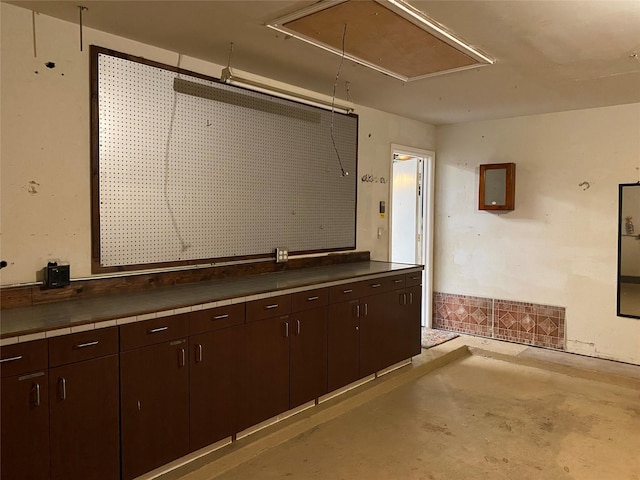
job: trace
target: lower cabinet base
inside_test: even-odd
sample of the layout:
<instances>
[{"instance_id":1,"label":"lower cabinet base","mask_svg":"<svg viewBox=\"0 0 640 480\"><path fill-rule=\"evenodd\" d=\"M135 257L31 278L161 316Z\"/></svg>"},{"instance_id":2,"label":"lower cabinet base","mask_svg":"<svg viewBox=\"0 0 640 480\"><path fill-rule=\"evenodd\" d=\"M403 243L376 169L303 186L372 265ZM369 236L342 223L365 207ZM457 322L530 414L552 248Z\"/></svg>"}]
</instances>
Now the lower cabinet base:
<instances>
[{"instance_id":1,"label":"lower cabinet base","mask_svg":"<svg viewBox=\"0 0 640 480\"><path fill-rule=\"evenodd\" d=\"M167 473L183 467L187 468L190 463L212 454L211 462L225 454L217 451L228 446L239 440L244 439L266 428L276 425L281 422L348 392L371 382L391 372L403 367L411 364L411 357L384 369L327 394L315 400L280 414L239 432L232 437L226 438L220 441L179 458L174 461L157 468L140 476L135 480L151 480Z\"/></svg>"},{"instance_id":2,"label":"lower cabinet base","mask_svg":"<svg viewBox=\"0 0 640 480\"><path fill-rule=\"evenodd\" d=\"M246 429L236 434L234 439L239 440L249 436L261 430L284 420L315 406L317 401L311 401L307 403L282 413L278 415Z\"/></svg>"}]
</instances>

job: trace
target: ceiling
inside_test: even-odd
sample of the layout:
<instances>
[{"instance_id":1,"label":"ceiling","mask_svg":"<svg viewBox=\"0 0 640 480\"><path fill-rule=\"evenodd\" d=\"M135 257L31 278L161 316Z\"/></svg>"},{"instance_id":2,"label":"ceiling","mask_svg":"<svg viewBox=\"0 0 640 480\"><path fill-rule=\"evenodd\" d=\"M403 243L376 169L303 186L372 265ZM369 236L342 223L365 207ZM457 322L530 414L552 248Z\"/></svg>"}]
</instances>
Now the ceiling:
<instances>
[{"instance_id":1,"label":"ceiling","mask_svg":"<svg viewBox=\"0 0 640 480\"><path fill-rule=\"evenodd\" d=\"M233 41L232 67L325 94L331 95L339 72L336 96L361 105L438 125L640 102L640 0L630 0L438 1L407 0L411 5L475 47L496 59L495 64L408 82L404 82L347 60L340 66L340 57L268 28L264 24L315 3L311 1L107 1L75 0L71 1L19 1L10 3L78 24L79 4L89 8L82 14L85 26L226 66Z\"/></svg>"}]
</instances>

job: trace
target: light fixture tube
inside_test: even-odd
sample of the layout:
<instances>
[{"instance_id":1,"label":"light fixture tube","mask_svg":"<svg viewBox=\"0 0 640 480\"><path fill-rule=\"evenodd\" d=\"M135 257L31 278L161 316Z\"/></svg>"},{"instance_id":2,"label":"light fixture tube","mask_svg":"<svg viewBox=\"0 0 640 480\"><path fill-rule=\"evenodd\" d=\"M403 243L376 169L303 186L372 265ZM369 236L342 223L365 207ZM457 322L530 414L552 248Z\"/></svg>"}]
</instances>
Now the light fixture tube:
<instances>
[{"instance_id":1,"label":"light fixture tube","mask_svg":"<svg viewBox=\"0 0 640 480\"><path fill-rule=\"evenodd\" d=\"M246 72L242 72L226 66L221 73L221 81L228 84L244 87L251 90L276 96L282 98L299 102L309 105L346 114L350 113L354 111L354 107L353 103L338 99L309 90L262 77Z\"/></svg>"}]
</instances>

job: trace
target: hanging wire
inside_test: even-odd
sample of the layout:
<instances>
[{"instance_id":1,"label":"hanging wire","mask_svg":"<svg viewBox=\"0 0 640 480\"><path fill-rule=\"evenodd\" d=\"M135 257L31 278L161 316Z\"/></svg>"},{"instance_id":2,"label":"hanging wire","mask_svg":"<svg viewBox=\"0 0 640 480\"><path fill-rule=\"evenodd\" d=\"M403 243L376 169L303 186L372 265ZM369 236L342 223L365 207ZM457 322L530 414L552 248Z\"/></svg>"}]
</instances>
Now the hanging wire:
<instances>
[{"instance_id":1,"label":"hanging wire","mask_svg":"<svg viewBox=\"0 0 640 480\"><path fill-rule=\"evenodd\" d=\"M345 82L345 90L347 102L348 101L353 103L353 99L351 95L351 89L350 91L351 85L352 84L349 81Z\"/></svg>"},{"instance_id":2,"label":"hanging wire","mask_svg":"<svg viewBox=\"0 0 640 480\"><path fill-rule=\"evenodd\" d=\"M233 47L234 43L232 42L230 42L229 53L227 67L230 68L231 66L232 57L233 53Z\"/></svg>"},{"instance_id":3,"label":"hanging wire","mask_svg":"<svg viewBox=\"0 0 640 480\"><path fill-rule=\"evenodd\" d=\"M173 206L172 206L169 195L170 158L170 153L171 141L173 136L177 106L177 93L175 89L173 89L173 100L166 143L165 144L164 167L164 183L163 194L165 202L170 218L172 226L180 243L182 252L184 252L191 247L191 244L187 243L180 231ZM177 67L179 70L181 66L182 54L178 53ZM179 71L176 78L180 78L181 74Z\"/></svg>"},{"instance_id":4,"label":"hanging wire","mask_svg":"<svg viewBox=\"0 0 640 480\"><path fill-rule=\"evenodd\" d=\"M37 58L37 50L36 23L36 12L32 10L32 24L33 44L33 50L34 58Z\"/></svg>"},{"instance_id":5,"label":"hanging wire","mask_svg":"<svg viewBox=\"0 0 640 480\"><path fill-rule=\"evenodd\" d=\"M342 53L340 63L336 75L334 83L333 90L331 109L331 118L330 131L332 143L336 154L341 171L342 176L348 176L348 172L344 169L339 152L336 145L334 134L335 101L336 95L336 91L339 78L342 66L344 61L345 55L345 41L347 26L346 22L344 26L342 38Z\"/></svg>"},{"instance_id":6,"label":"hanging wire","mask_svg":"<svg viewBox=\"0 0 640 480\"><path fill-rule=\"evenodd\" d=\"M84 6L78 5L79 13L79 21L80 47L80 51L83 51L83 12L84 10L88 10L88 8Z\"/></svg>"}]
</instances>

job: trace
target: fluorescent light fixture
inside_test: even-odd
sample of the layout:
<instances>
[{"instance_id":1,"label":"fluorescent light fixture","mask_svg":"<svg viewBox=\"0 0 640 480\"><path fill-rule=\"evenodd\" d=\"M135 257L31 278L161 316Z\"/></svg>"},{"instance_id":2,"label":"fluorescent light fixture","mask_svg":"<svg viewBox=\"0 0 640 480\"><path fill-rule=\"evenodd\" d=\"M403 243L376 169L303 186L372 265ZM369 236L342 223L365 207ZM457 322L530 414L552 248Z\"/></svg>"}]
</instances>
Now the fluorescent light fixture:
<instances>
[{"instance_id":1,"label":"fluorescent light fixture","mask_svg":"<svg viewBox=\"0 0 640 480\"><path fill-rule=\"evenodd\" d=\"M254 91L270 94L278 97L303 103L309 105L346 114L350 113L354 111L354 104L340 99L334 99L330 96L263 77L247 72L240 71L226 66L221 73L221 81L228 84L244 87Z\"/></svg>"},{"instance_id":2,"label":"fluorescent light fixture","mask_svg":"<svg viewBox=\"0 0 640 480\"><path fill-rule=\"evenodd\" d=\"M444 70L411 77L394 71L366 60L306 35L289 28L287 24L311 15L353 0L324 0L302 9L267 23L266 26L277 31L325 50L372 69L403 81L412 81L451 72L475 68L482 66L494 64L496 60L455 36L439 24L403 0L371 0L409 22L463 54L469 57L477 63L451 68ZM347 39L349 35L347 31Z\"/></svg>"}]
</instances>

